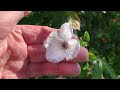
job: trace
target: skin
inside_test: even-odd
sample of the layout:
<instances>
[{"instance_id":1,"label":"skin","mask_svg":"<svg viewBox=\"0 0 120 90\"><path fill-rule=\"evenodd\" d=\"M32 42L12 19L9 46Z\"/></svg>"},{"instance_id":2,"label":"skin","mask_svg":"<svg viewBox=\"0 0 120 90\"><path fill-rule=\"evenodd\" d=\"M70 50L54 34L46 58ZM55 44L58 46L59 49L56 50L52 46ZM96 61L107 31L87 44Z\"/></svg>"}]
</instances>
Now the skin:
<instances>
[{"instance_id":1,"label":"skin","mask_svg":"<svg viewBox=\"0 0 120 90\"><path fill-rule=\"evenodd\" d=\"M43 45L44 40L45 40L50 33L51 32L57 30L57 29L52 28L45 26L26 25L17 25L17 24L22 18L31 13L30 11L0 11L0 78L3 79L24 79L32 77L37 77L45 75L47 76L49 75L68 76L76 76L80 74L80 67L78 63L76 62L86 62L88 59L88 53L87 49L81 46L80 52L79 53L77 57L73 60L69 61L65 60L61 62L56 64L47 62L45 58L45 48ZM73 37L76 38L75 34Z\"/></svg>"}]
</instances>

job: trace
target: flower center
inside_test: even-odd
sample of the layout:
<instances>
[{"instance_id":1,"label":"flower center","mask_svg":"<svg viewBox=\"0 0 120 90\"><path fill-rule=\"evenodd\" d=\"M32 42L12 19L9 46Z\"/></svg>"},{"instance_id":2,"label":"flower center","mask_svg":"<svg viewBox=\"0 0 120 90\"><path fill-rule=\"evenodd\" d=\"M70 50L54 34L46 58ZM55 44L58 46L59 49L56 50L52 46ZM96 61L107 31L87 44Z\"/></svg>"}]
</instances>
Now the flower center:
<instances>
[{"instance_id":1,"label":"flower center","mask_svg":"<svg viewBox=\"0 0 120 90\"><path fill-rule=\"evenodd\" d=\"M67 49L68 48L68 44L65 42L62 43L62 48Z\"/></svg>"}]
</instances>

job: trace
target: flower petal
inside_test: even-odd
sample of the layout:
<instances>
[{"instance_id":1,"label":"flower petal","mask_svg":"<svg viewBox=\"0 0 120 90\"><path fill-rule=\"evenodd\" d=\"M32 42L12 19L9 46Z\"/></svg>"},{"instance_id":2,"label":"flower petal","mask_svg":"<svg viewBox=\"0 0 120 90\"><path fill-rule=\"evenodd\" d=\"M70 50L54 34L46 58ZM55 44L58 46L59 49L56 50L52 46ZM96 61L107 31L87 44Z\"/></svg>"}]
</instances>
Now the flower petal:
<instances>
[{"instance_id":1,"label":"flower petal","mask_svg":"<svg viewBox=\"0 0 120 90\"><path fill-rule=\"evenodd\" d=\"M58 36L62 39L66 41L72 38L73 30L70 24L71 23L64 23L63 25L62 23L59 33L58 31Z\"/></svg>"},{"instance_id":2,"label":"flower petal","mask_svg":"<svg viewBox=\"0 0 120 90\"><path fill-rule=\"evenodd\" d=\"M53 38L49 45L46 49L46 57L47 61L54 63L58 63L63 60L64 60L65 56L65 51L61 46L63 42L61 39L57 38Z\"/></svg>"},{"instance_id":3,"label":"flower petal","mask_svg":"<svg viewBox=\"0 0 120 90\"><path fill-rule=\"evenodd\" d=\"M73 59L73 58L77 57L78 53L80 49L80 45L79 41L75 39L70 39L72 40L68 40L68 50L67 48L65 55L66 53L66 59L69 60Z\"/></svg>"},{"instance_id":4,"label":"flower petal","mask_svg":"<svg viewBox=\"0 0 120 90\"><path fill-rule=\"evenodd\" d=\"M44 42L43 44L45 47L46 49L48 47L50 43L53 38L58 38L56 30L55 32L51 32L47 38Z\"/></svg>"}]
</instances>

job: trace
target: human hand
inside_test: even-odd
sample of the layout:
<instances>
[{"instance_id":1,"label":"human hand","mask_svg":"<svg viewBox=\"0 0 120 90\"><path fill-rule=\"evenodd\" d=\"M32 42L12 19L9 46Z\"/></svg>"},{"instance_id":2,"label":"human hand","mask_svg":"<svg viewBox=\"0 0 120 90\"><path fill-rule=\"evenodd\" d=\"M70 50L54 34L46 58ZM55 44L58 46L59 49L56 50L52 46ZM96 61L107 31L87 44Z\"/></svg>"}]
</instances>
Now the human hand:
<instances>
[{"instance_id":1,"label":"human hand","mask_svg":"<svg viewBox=\"0 0 120 90\"><path fill-rule=\"evenodd\" d=\"M53 31L57 30L46 26L42 26L26 25L16 25L22 18L30 13L31 12L17 11L4 11L0 12L0 78L7 79L11 79L9 78L16 79L23 79L31 77L37 77L45 75L49 75L68 76L76 76L80 74L80 67L78 63L76 62L84 62L88 60L88 50L81 46L80 52L79 53L77 57L73 60L69 61L65 60L61 62L56 64L47 62L45 58L45 48L43 45L44 40L45 40L52 30Z\"/></svg>"}]
</instances>

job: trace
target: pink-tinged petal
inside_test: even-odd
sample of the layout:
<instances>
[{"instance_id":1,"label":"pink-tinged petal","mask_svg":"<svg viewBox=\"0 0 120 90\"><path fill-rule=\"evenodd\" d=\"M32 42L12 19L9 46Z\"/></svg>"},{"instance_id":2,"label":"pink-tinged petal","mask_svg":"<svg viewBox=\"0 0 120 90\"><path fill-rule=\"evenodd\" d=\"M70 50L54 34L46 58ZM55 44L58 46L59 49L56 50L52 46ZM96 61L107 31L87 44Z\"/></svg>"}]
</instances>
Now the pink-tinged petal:
<instances>
[{"instance_id":1,"label":"pink-tinged petal","mask_svg":"<svg viewBox=\"0 0 120 90\"><path fill-rule=\"evenodd\" d=\"M57 33L55 30L53 33L52 31L44 42L43 45L44 43L45 48L47 48L48 47L50 43L53 38L58 38Z\"/></svg>"},{"instance_id":2,"label":"pink-tinged petal","mask_svg":"<svg viewBox=\"0 0 120 90\"><path fill-rule=\"evenodd\" d=\"M61 47L63 42L61 39L57 38L53 38L50 43L48 47L46 49L46 57L47 61L54 63L58 63L63 60L64 60L65 56L65 50Z\"/></svg>"},{"instance_id":3,"label":"pink-tinged petal","mask_svg":"<svg viewBox=\"0 0 120 90\"><path fill-rule=\"evenodd\" d=\"M72 40L68 40L68 50L67 48L65 55L66 53L66 59L69 60L73 59L73 58L77 57L78 54L80 49L80 45L79 41L75 39L70 39Z\"/></svg>"},{"instance_id":4,"label":"pink-tinged petal","mask_svg":"<svg viewBox=\"0 0 120 90\"><path fill-rule=\"evenodd\" d=\"M59 33L58 31L58 35L61 39L66 41L72 38L73 30L70 24L71 23L64 23L63 25L62 23Z\"/></svg>"}]
</instances>

